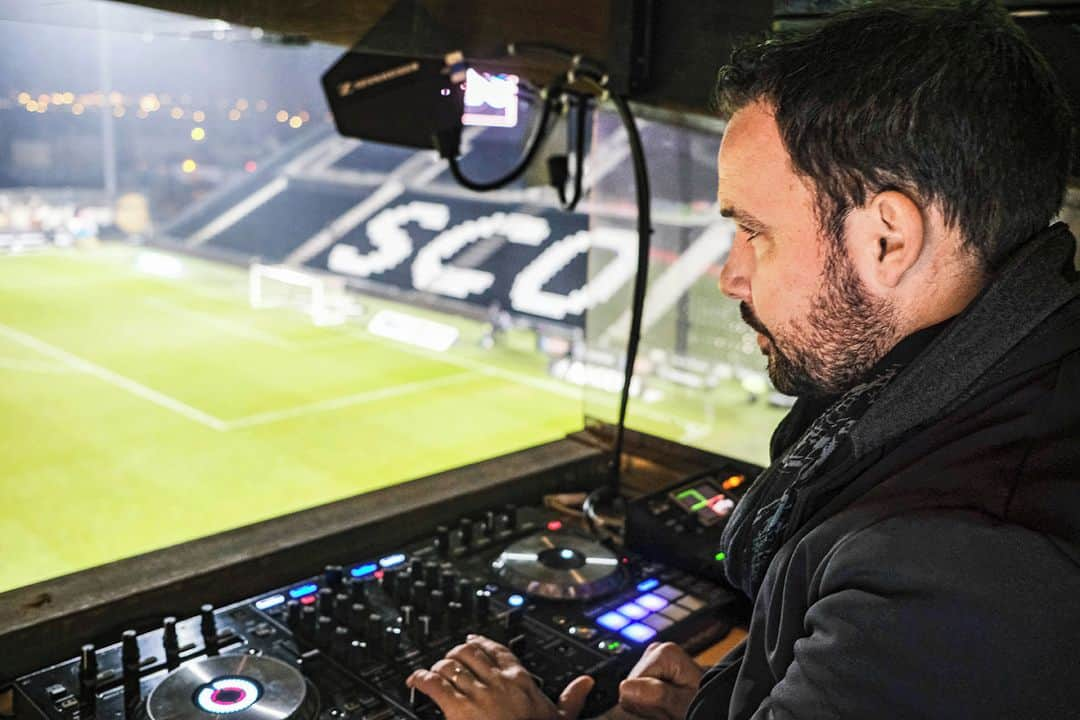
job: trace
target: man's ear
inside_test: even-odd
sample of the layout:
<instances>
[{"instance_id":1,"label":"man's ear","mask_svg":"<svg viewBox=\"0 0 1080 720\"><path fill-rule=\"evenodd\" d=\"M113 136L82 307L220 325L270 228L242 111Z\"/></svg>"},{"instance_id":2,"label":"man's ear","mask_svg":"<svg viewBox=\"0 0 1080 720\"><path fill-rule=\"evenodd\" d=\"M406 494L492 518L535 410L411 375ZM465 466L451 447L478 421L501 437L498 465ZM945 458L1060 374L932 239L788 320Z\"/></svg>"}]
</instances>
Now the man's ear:
<instances>
[{"instance_id":1,"label":"man's ear","mask_svg":"<svg viewBox=\"0 0 1080 720\"><path fill-rule=\"evenodd\" d=\"M895 289L918 260L924 249L925 229L924 219L919 205L903 192L889 190L879 193L871 198L867 204L849 213L846 224L849 253L863 281L882 290Z\"/></svg>"}]
</instances>

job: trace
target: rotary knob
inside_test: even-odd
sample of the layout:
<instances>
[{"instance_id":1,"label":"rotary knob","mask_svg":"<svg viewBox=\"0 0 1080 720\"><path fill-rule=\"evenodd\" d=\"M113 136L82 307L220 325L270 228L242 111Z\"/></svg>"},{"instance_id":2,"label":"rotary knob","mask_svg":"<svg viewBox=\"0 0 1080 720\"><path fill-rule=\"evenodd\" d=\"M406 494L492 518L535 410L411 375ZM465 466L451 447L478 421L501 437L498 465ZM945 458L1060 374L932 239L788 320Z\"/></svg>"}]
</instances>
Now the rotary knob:
<instances>
[{"instance_id":1,"label":"rotary knob","mask_svg":"<svg viewBox=\"0 0 1080 720\"><path fill-rule=\"evenodd\" d=\"M325 586L318 591L317 602L318 612L322 615L333 615L334 599L335 594L333 590Z\"/></svg>"},{"instance_id":2,"label":"rotary knob","mask_svg":"<svg viewBox=\"0 0 1080 720\"><path fill-rule=\"evenodd\" d=\"M163 631L162 640L167 669L171 671L178 667L180 663L180 655L179 644L176 625L178 619L170 616L163 619Z\"/></svg>"},{"instance_id":3,"label":"rotary knob","mask_svg":"<svg viewBox=\"0 0 1080 720\"><path fill-rule=\"evenodd\" d=\"M445 525L439 525L436 529L436 545L439 556L445 560L450 559L453 553L453 534L449 527Z\"/></svg>"},{"instance_id":4,"label":"rotary knob","mask_svg":"<svg viewBox=\"0 0 1080 720\"><path fill-rule=\"evenodd\" d=\"M400 647L402 632L401 627L390 625L385 628L383 635L383 653L386 657L391 659L395 657Z\"/></svg>"},{"instance_id":5,"label":"rotary knob","mask_svg":"<svg viewBox=\"0 0 1080 720\"><path fill-rule=\"evenodd\" d=\"M96 702L96 693L98 666L96 649L93 644L82 645L80 656L79 671L80 704L91 714Z\"/></svg>"},{"instance_id":6,"label":"rotary knob","mask_svg":"<svg viewBox=\"0 0 1080 720\"><path fill-rule=\"evenodd\" d=\"M347 660L349 645L351 639L349 629L343 626L337 626L334 631L331 641L331 652L333 656L342 660Z\"/></svg>"},{"instance_id":7,"label":"rotary knob","mask_svg":"<svg viewBox=\"0 0 1080 720\"><path fill-rule=\"evenodd\" d=\"M417 580L413 583L412 600L412 604L422 610L426 610L428 605L428 584L422 580Z\"/></svg>"},{"instance_id":8,"label":"rotary knob","mask_svg":"<svg viewBox=\"0 0 1080 720\"><path fill-rule=\"evenodd\" d=\"M342 565L326 565L324 571L324 585L329 588L336 590L340 587L344 578L344 573Z\"/></svg>"},{"instance_id":9,"label":"rotary knob","mask_svg":"<svg viewBox=\"0 0 1080 720\"><path fill-rule=\"evenodd\" d=\"M354 603L350 606L347 620L347 624L354 632L363 634L365 630L365 625L369 614L367 606L362 603Z\"/></svg>"},{"instance_id":10,"label":"rotary knob","mask_svg":"<svg viewBox=\"0 0 1080 720\"><path fill-rule=\"evenodd\" d=\"M200 628L207 655L213 656L218 654L218 639L215 614L213 606L209 604L205 604L200 607Z\"/></svg>"}]
</instances>

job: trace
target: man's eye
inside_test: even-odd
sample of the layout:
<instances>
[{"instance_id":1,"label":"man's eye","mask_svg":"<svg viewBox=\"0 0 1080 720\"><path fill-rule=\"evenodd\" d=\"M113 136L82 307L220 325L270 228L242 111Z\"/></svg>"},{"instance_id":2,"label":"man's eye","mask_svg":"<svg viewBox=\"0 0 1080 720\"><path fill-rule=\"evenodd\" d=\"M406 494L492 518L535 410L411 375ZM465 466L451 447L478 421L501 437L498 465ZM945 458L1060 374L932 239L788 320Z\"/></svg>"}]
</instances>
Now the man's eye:
<instances>
[{"instance_id":1,"label":"man's eye","mask_svg":"<svg viewBox=\"0 0 1080 720\"><path fill-rule=\"evenodd\" d=\"M760 233L744 226L739 226L739 231L745 234L747 241L750 241L757 237Z\"/></svg>"}]
</instances>

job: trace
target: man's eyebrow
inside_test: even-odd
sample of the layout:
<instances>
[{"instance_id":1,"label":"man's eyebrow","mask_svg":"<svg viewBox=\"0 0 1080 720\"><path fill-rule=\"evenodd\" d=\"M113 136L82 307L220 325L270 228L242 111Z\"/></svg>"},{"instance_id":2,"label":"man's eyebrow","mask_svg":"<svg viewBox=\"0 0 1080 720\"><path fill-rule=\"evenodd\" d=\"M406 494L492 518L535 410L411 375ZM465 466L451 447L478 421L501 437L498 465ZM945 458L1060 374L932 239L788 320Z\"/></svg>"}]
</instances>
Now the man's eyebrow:
<instances>
[{"instance_id":1,"label":"man's eyebrow","mask_svg":"<svg viewBox=\"0 0 1080 720\"><path fill-rule=\"evenodd\" d=\"M747 212L730 205L725 205L720 208L719 213L723 217L732 219L741 224L756 229L767 229L767 225L751 214Z\"/></svg>"}]
</instances>

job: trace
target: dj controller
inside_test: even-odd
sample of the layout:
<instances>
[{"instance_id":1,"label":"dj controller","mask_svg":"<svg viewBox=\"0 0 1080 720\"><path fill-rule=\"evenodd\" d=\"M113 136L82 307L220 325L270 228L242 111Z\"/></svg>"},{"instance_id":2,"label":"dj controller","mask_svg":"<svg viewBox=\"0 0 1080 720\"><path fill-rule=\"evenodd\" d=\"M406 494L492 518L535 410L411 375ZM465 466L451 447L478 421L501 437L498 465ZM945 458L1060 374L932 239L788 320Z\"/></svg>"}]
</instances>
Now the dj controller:
<instances>
[{"instance_id":1,"label":"dj controller","mask_svg":"<svg viewBox=\"0 0 1080 720\"><path fill-rule=\"evenodd\" d=\"M327 566L323 572L224 607L203 606L199 615L185 619L165 618L159 628L140 634L128 629L118 642L105 647L83 646L79 656L16 680L16 717L58 720L204 720L227 715L232 720L375 720L439 718L442 713L424 695L408 690L404 680L414 669L431 666L470 633L482 634L507 645L552 699L576 676L587 673L597 681L583 716L595 715L616 704L618 684L651 641L675 641L692 651L714 643L730 630L728 607L736 597L724 587L620 549L613 549L570 527L570 520L541 508L506 506L468 518L380 557L358 557L352 564Z\"/></svg>"}]
</instances>

